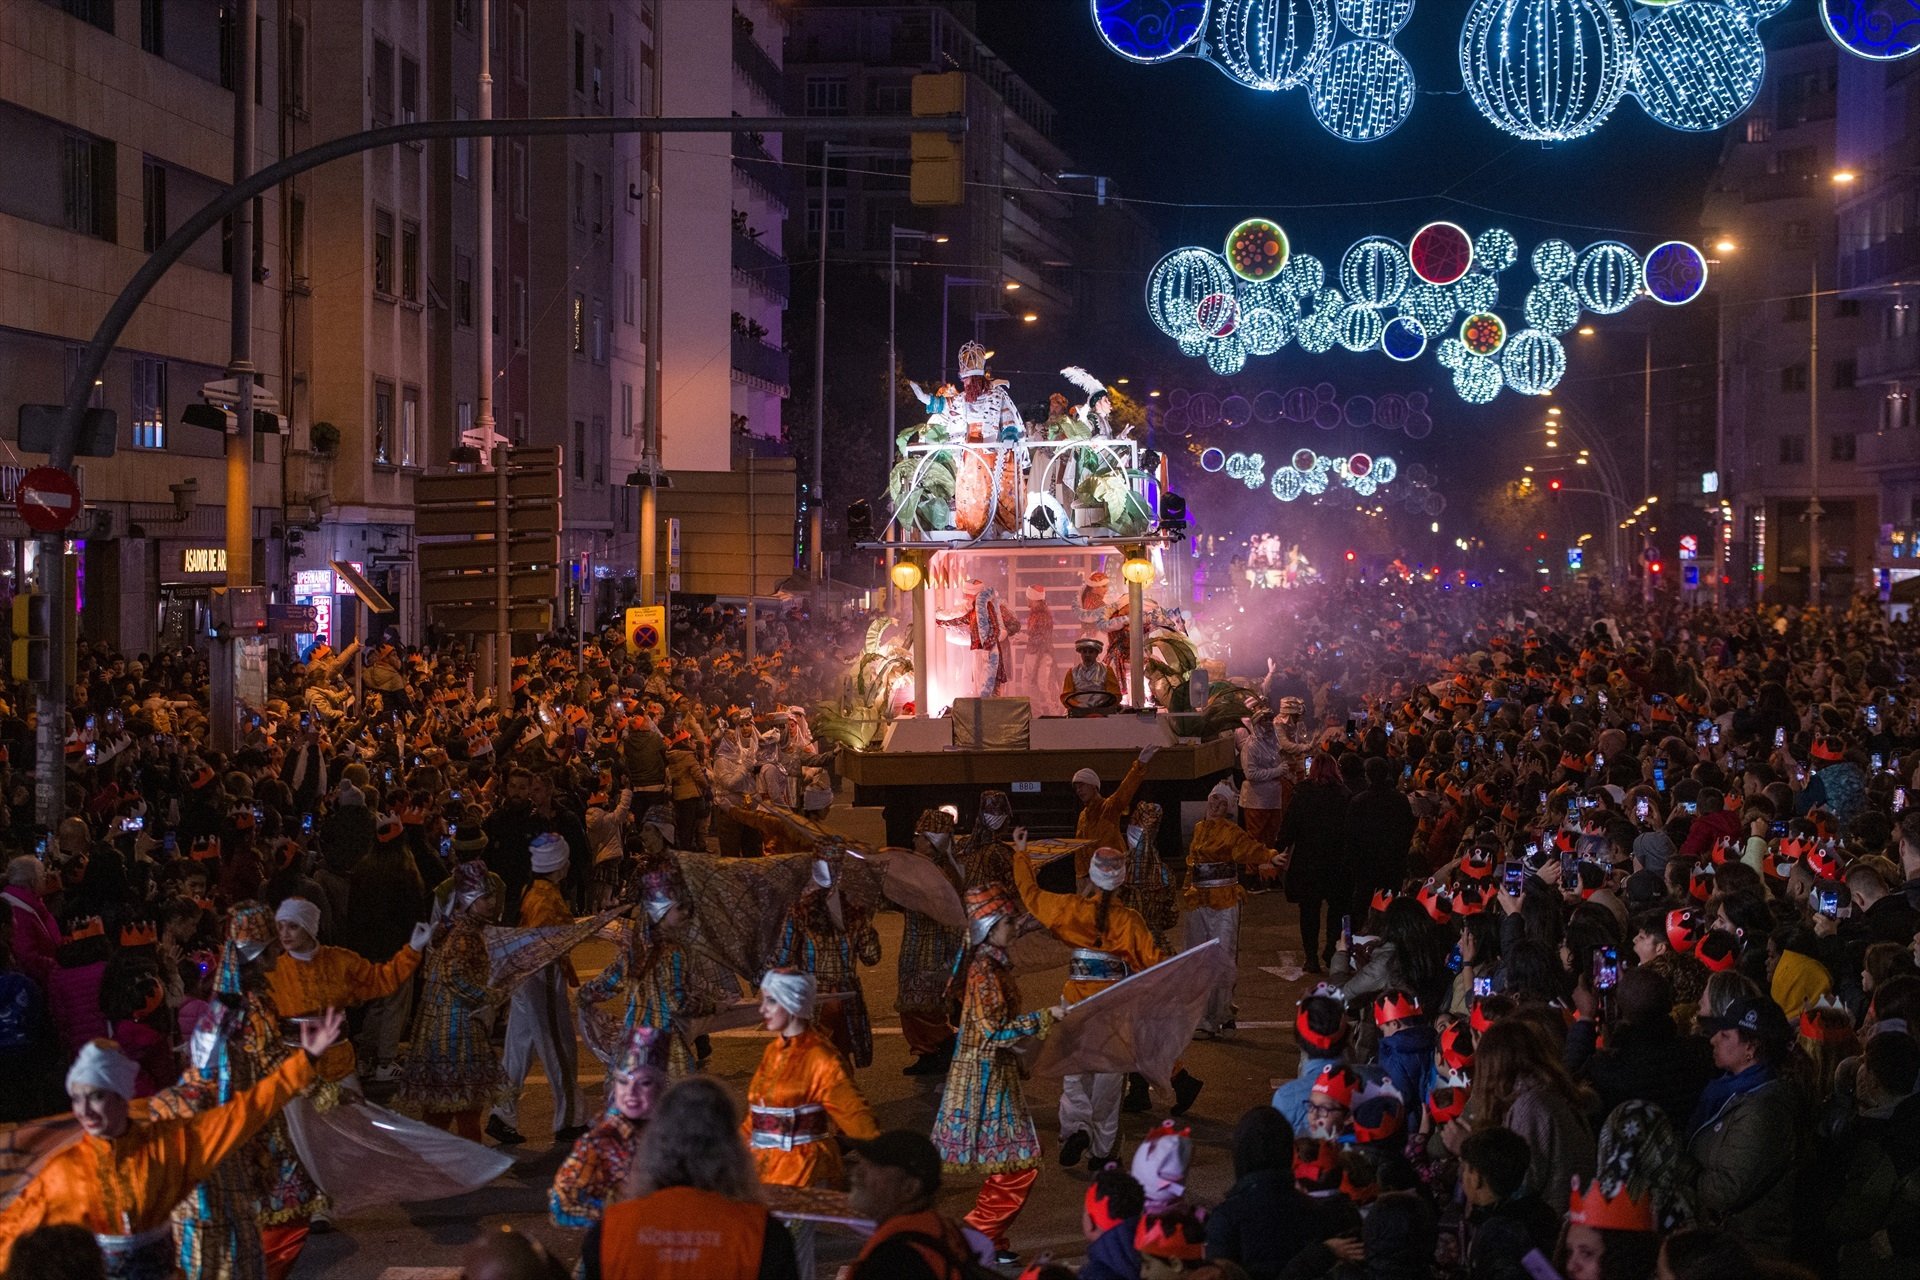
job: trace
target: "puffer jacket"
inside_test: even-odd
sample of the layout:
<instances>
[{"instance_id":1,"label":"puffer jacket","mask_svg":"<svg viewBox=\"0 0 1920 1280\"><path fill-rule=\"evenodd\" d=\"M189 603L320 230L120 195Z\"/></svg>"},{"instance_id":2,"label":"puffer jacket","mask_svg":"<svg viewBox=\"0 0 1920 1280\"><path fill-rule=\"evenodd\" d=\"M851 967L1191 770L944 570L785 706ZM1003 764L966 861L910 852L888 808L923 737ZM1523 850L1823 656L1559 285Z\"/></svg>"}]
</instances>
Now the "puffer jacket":
<instances>
[{"instance_id":1,"label":"puffer jacket","mask_svg":"<svg viewBox=\"0 0 1920 1280\"><path fill-rule=\"evenodd\" d=\"M1776 1258L1786 1256L1793 1237L1797 1161L1803 1144L1803 1107L1798 1090L1789 1082L1776 1078L1729 1099L1689 1136L1688 1150L1696 1167L1693 1171L1694 1200L1704 1220L1735 1234L1755 1250Z\"/></svg>"}]
</instances>

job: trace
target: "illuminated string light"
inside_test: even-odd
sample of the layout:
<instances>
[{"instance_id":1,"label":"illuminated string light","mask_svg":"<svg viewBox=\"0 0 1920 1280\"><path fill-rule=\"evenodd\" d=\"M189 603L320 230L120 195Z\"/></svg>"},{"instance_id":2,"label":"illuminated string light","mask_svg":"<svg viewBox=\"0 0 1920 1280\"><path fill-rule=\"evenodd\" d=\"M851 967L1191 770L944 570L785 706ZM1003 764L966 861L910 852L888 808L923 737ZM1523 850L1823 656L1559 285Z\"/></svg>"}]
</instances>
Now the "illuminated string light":
<instances>
[{"instance_id":1,"label":"illuminated string light","mask_svg":"<svg viewBox=\"0 0 1920 1280\"><path fill-rule=\"evenodd\" d=\"M1234 286L1234 277L1224 260L1209 250L1190 247L1176 250L1162 258L1150 273L1146 288L1146 298L1149 315L1161 330L1176 339L1201 338L1207 336L1197 320L1200 303L1212 294L1230 294Z\"/></svg>"},{"instance_id":2,"label":"illuminated string light","mask_svg":"<svg viewBox=\"0 0 1920 1280\"><path fill-rule=\"evenodd\" d=\"M1817 0L1823 24L1834 43L1849 53L1867 60L1888 61L1906 58L1920 51L1920 15L1907 0ZM1747 0L1748 8L1767 0ZM1789 0L1777 0L1777 6L1783 6Z\"/></svg>"},{"instance_id":3,"label":"illuminated string light","mask_svg":"<svg viewBox=\"0 0 1920 1280\"><path fill-rule=\"evenodd\" d=\"M1198 327L1204 335L1213 338L1224 338L1232 334L1239 325L1239 303L1230 292L1213 293L1201 300L1196 312Z\"/></svg>"},{"instance_id":4,"label":"illuminated string light","mask_svg":"<svg viewBox=\"0 0 1920 1280\"><path fill-rule=\"evenodd\" d=\"M1453 296L1459 310L1469 312L1486 311L1497 305L1499 294L1498 280L1492 274L1482 271L1474 271L1465 276L1453 286Z\"/></svg>"},{"instance_id":5,"label":"illuminated string light","mask_svg":"<svg viewBox=\"0 0 1920 1280\"><path fill-rule=\"evenodd\" d=\"M1330 134L1349 142L1373 142L1390 135L1405 121L1411 111L1417 87L1413 70L1403 55L1391 44L1383 40L1355 39L1337 46L1308 87L1308 99L1316 119Z\"/></svg>"},{"instance_id":6,"label":"illuminated string light","mask_svg":"<svg viewBox=\"0 0 1920 1280\"><path fill-rule=\"evenodd\" d=\"M1340 270L1341 285L1348 297L1371 308L1388 306L1400 299L1409 282L1411 271L1404 251L1398 243L1384 237L1367 237L1350 246L1343 257Z\"/></svg>"},{"instance_id":7,"label":"illuminated string light","mask_svg":"<svg viewBox=\"0 0 1920 1280\"><path fill-rule=\"evenodd\" d=\"M1531 264L1537 276L1543 280L1563 280L1573 273L1577 264L1577 254L1567 241L1560 239L1548 239L1537 246L1531 256Z\"/></svg>"},{"instance_id":8,"label":"illuminated string light","mask_svg":"<svg viewBox=\"0 0 1920 1280\"><path fill-rule=\"evenodd\" d=\"M1501 355L1500 366L1508 386L1518 393L1529 395L1544 395L1558 385L1566 371L1566 358L1563 344L1553 335L1530 328L1513 335Z\"/></svg>"},{"instance_id":9,"label":"illuminated string light","mask_svg":"<svg viewBox=\"0 0 1920 1280\"><path fill-rule=\"evenodd\" d=\"M1460 310L1451 289L1422 282L1411 285L1402 296L1399 306L1401 315L1417 323L1426 335L1438 334L1448 329Z\"/></svg>"},{"instance_id":10,"label":"illuminated string light","mask_svg":"<svg viewBox=\"0 0 1920 1280\"><path fill-rule=\"evenodd\" d=\"M1637 25L1634 53L1635 95L1652 118L1676 130L1705 133L1723 128L1753 104L1767 69L1765 48L1756 26L1747 17L1724 5L1692 0L1687 4L1668 7Z\"/></svg>"},{"instance_id":11,"label":"illuminated string light","mask_svg":"<svg viewBox=\"0 0 1920 1280\"><path fill-rule=\"evenodd\" d=\"M1524 313L1528 324L1549 334L1561 334L1573 329L1579 322L1581 310L1578 294L1572 286L1560 280L1543 280L1528 292L1524 305Z\"/></svg>"},{"instance_id":12,"label":"illuminated string light","mask_svg":"<svg viewBox=\"0 0 1920 1280\"><path fill-rule=\"evenodd\" d=\"M1112 51L1133 62L1148 65L1189 54L1199 39L1208 16L1209 0L1093 0L1093 16L1097 33Z\"/></svg>"},{"instance_id":13,"label":"illuminated string light","mask_svg":"<svg viewBox=\"0 0 1920 1280\"><path fill-rule=\"evenodd\" d=\"M1503 320L1497 315L1490 312L1480 312L1468 316L1461 325L1460 338L1472 356L1490 356L1498 352L1507 340L1507 329Z\"/></svg>"},{"instance_id":14,"label":"illuminated string light","mask_svg":"<svg viewBox=\"0 0 1920 1280\"><path fill-rule=\"evenodd\" d=\"M1474 258L1485 270L1497 273L1512 267L1518 259L1518 244L1516 238L1507 230L1500 228L1489 228L1474 241Z\"/></svg>"},{"instance_id":15,"label":"illuminated string light","mask_svg":"<svg viewBox=\"0 0 1920 1280\"><path fill-rule=\"evenodd\" d=\"M1290 251L1288 238L1278 224L1263 218L1252 218L1244 221L1234 228L1227 237L1224 256L1231 271L1242 280L1253 282L1265 281L1279 274L1286 264Z\"/></svg>"},{"instance_id":16,"label":"illuminated string light","mask_svg":"<svg viewBox=\"0 0 1920 1280\"><path fill-rule=\"evenodd\" d=\"M1352 303L1345 308L1341 315L1339 323L1339 343L1350 351L1357 352L1368 350L1378 345L1384 332L1385 322L1377 310L1360 303Z\"/></svg>"},{"instance_id":17,"label":"illuminated string light","mask_svg":"<svg viewBox=\"0 0 1920 1280\"><path fill-rule=\"evenodd\" d=\"M1471 404L1484 404L1492 402L1501 392L1503 379L1499 364L1490 358L1469 354L1453 372L1455 390L1462 400Z\"/></svg>"},{"instance_id":18,"label":"illuminated string light","mask_svg":"<svg viewBox=\"0 0 1920 1280\"><path fill-rule=\"evenodd\" d=\"M1211 60L1231 78L1253 89L1272 92L1302 87L1318 72L1330 56L1335 29L1331 0L1215 0L1206 45Z\"/></svg>"},{"instance_id":19,"label":"illuminated string light","mask_svg":"<svg viewBox=\"0 0 1920 1280\"><path fill-rule=\"evenodd\" d=\"M1644 276L1640 259L1628 246L1615 242L1599 242L1582 251L1576 271L1575 284L1582 306L1601 315L1618 314L1632 304L1644 286Z\"/></svg>"},{"instance_id":20,"label":"illuminated string light","mask_svg":"<svg viewBox=\"0 0 1920 1280\"><path fill-rule=\"evenodd\" d=\"M1207 363L1214 373L1224 377L1238 374L1245 366L1248 354L1246 347L1236 334L1221 341L1209 344L1206 354Z\"/></svg>"},{"instance_id":21,"label":"illuminated string light","mask_svg":"<svg viewBox=\"0 0 1920 1280\"><path fill-rule=\"evenodd\" d=\"M1453 284L1462 278L1473 265L1473 241L1456 223L1436 222L1421 228L1409 243L1408 251L1411 270L1425 283L1444 286Z\"/></svg>"},{"instance_id":22,"label":"illuminated string light","mask_svg":"<svg viewBox=\"0 0 1920 1280\"><path fill-rule=\"evenodd\" d=\"M1414 12L1415 0L1335 0L1336 14L1342 24L1357 37L1369 39L1390 39L1405 27Z\"/></svg>"},{"instance_id":23,"label":"illuminated string light","mask_svg":"<svg viewBox=\"0 0 1920 1280\"><path fill-rule=\"evenodd\" d=\"M1609 117L1629 87L1631 56L1628 29L1610 0L1475 0L1461 31L1459 55L1464 82L1476 109L1495 126L1524 140L1547 142L1567 141L1589 134Z\"/></svg>"},{"instance_id":24,"label":"illuminated string light","mask_svg":"<svg viewBox=\"0 0 1920 1280\"><path fill-rule=\"evenodd\" d=\"M1293 335L1293 313L1280 311L1270 306L1262 306L1246 311L1243 316L1240 332L1248 354L1252 356L1265 356L1275 354L1291 340Z\"/></svg>"},{"instance_id":25,"label":"illuminated string light","mask_svg":"<svg viewBox=\"0 0 1920 1280\"><path fill-rule=\"evenodd\" d=\"M1309 254L1293 254L1280 275L1278 284L1297 299L1308 299L1325 286L1325 264L1316 256Z\"/></svg>"}]
</instances>

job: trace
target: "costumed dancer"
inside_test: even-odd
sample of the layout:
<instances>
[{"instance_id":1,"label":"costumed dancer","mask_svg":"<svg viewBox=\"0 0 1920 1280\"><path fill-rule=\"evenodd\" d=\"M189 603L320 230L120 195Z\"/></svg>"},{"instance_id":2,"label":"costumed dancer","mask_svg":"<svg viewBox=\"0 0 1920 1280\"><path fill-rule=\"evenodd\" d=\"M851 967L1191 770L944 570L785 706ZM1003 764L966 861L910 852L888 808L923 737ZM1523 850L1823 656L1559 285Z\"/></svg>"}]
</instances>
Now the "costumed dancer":
<instances>
[{"instance_id":1,"label":"costumed dancer","mask_svg":"<svg viewBox=\"0 0 1920 1280\"><path fill-rule=\"evenodd\" d=\"M1085 576L1075 614L1080 626L1080 637L1098 639L1104 647L1108 612L1108 596L1109 576L1103 571L1097 570Z\"/></svg>"},{"instance_id":2,"label":"costumed dancer","mask_svg":"<svg viewBox=\"0 0 1920 1280\"><path fill-rule=\"evenodd\" d=\"M1172 882L1157 848L1158 829L1163 815L1162 805L1141 800L1134 807L1124 834L1128 864L1126 881L1122 889L1122 901L1139 913L1149 926L1162 950L1166 950L1168 937L1178 921L1179 910Z\"/></svg>"},{"instance_id":3,"label":"costumed dancer","mask_svg":"<svg viewBox=\"0 0 1920 1280\"><path fill-rule=\"evenodd\" d=\"M694 958L685 883L670 857L650 864L640 877L639 902L627 944L598 976L582 985L574 995L582 1034L591 1050L604 1061L611 1061L636 1027L651 1027L666 1037L666 1060L669 1076L678 1079L697 1070L693 1023L709 1016L718 1008L718 989L703 982L703 967ZM597 1006L624 993L626 1006L617 1027L599 1013Z\"/></svg>"},{"instance_id":4,"label":"costumed dancer","mask_svg":"<svg viewBox=\"0 0 1920 1280\"><path fill-rule=\"evenodd\" d=\"M1021 914L1020 902L1004 883L970 886L965 896L971 948L964 963L962 1002L957 1046L931 1136L947 1171L988 1175L965 1222L993 1240L1001 1264L1018 1260L1008 1247L1008 1229L1023 1208L1039 1171L1041 1144L1021 1084L1022 1071L1013 1051L1020 1039L1045 1037L1065 1007L1019 1014L1019 992L1009 957Z\"/></svg>"},{"instance_id":5,"label":"costumed dancer","mask_svg":"<svg viewBox=\"0 0 1920 1280\"><path fill-rule=\"evenodd\" d=\"M568 989L579 985L570 958L562 956L519 983L512 992L505 1037L505 1087L490 1116L487 1127L499 1142L524 1140L517 1129L518 1103L531 1062L537 1055L554 1097L553 1130L556 1141L570 1141L586 1132L587 1109L578 1081L577 1043L569 1012ZM533 881L521 901L520 927L559 927L574 924L574 917L559 888L567 876L571 857L565 839L555 832L543 832L529 843Z\"/></svg>"},{"instance_id":6,"label":"costumed dancer","mask_svg":"<svg viewBox=\"0 0 1920 1280\"><path fill-rule=\"evenodd\" d=\"M669 1084L666 1068L668 1037L654 1027L639 1025L629 1030L624 1049L609 1069L608 1105L605 1114L589 1132L579 1138L556 1174L549 1196L549 1213L554 1225L579 1229L599 1221L607 1204L620 1197L646 1125L660 1096Z\"/></svg>"},{"instance_id":7,"label":"costumed dancer","mask_svg":"<svg viewBox=\"0 0 1920 1280\"><path fill-rule=\"evenodd\" d=\"M1026 656L1021 686L1033 700L1037 711L1044 713L1054 709L1051 704L1057 671L1053 650L1054 624L1052 613L1047 603L1045 588L1030 585L1024 592L1028 607L1021 642Z\"/></svg>"},{"instance_id":8,"label":"costumed dancer","mask_svg":"<svg viewBox=\"0 0 1920 1280\"><path fill-rule=\"evenodd\" d=\"M955 486L955 518L957 526L975 538L988 529L1011 536L1018 531L1023 514L1017 500L1025 427L1005 383L988 381L986 366L988 352L978 341L968 341L959 348L960 395L947 397L929 421L943 429L949 442L1000 447L963 450Z\"/></svg>"},{"instance_id":9,"label":"costumed dancer","mask_svg":"<svg viewBox=\"0 0 1920 1280\"><path fill-rule=\"evenodd\" d=\"M956 615L935 617L940 626L966 630L970 652L984 657L979 664L978 697L994 697L1012 680L1013 666L1011 636L1017 626L1001 604L997 592L977 579L968 579L963 588L965 611Z\"/></svg>"},{"instance_id":10,"label":"costumed dancer","mask_svg":"<svg viewBox=\"0 0 1920 1280\"><path fill-rule=\"evenodd\" d=\"M267 988L279 1017L284 1020L312 1015L325 1008L345 1008L389 996L416 973L433 932L431 924L417 924L408 943L386 962L375 964L346 948L319 944L320 908L306 898L290 897L282 901L274 915L281 953L267 974ZM322 1080L335 1084L354 1076L355 1058L351 1043L343 1040L334 1044L317 1067ZM470 863L475 867L484 875L484 864Z\"/></svg>"},{"instance_id":11,"label":"costumed dancer","mask_svg":"<svg viewBox=\"0 0 1920 1280\"><path fill-rule=\"evenodd\" d=\"M1010 880L1014 853L1010 843L1012 810L1009 793L998 789L986 789L981 794L973 830L964 842L959 861L964 888L993 883L1007 884Z\"/></svg>"},{"instance_id":12,"label":"costumed dancer","mask_svg":"<svg viewBox=\"0 0 1920 1280\"><path fill-rule=\"evenodd\" d=\"M823 844L812 861L812 881L788 913L774 951L776 965L795 968L814 977L820 991L831 997L819 1020L834 1044L857 1068L872 1065L872 1030L855 961L872 968L881 961L880 941L869 911L848 902L839 884L843 849Z\"/></svg>"},{"instance_id":13,"label":"costumed dancer","mask_svg":"<svg viewBox=\"0 0 1920 1280\"><path fill-rule=\"evenodd\" d=\"M1277 875L1278 857L1271 849L1249 835L1234 821L1237 804L1234 788L1223 780L1208 794L1206 816L1194 827L1187 856L1187 880L1182 899L1186 910L1183 943L1186 950L1217 939L1230 956L1236 956L1241 906L1246 895L1239 882L1242 870L1257 870L1264 879ZM1215 991L1208 1004L1199 1030L1203 1036L1212 1037L1235 1027L1234 989L1231 983Z\"/></svg>"},{"instance_id":14,"label":"costumed dancer","mask_svg":"<svg viewBox=\"0 0 1920 1280\"><path fill-rule=\"evenodd\" d=\"M492 970L482 928L498 919L503 904L491 889L479 864L466 863L457 868L450 917L432 946L396 1098L396 1109L413 1112L428 1123L476 1143L482 1142L482 1118L502 1093L506 1081L483 1014L508 995L487 985Z\"/></svg>"},{"instance_id":15,"label":"costumed dancer","mask_svg":"<svg viewBox=\"0 0 1920 1280\"><path fill-rule=\"evenodd\" d=\"M1066 672L1062 680L1061 699L1068 709L1109 710L1119 707L1122 695L1122 687L1113 668L1100 661L1105 645L1098 639L1084 636L1074 641L1078 662ZM1086 697L1095 694L1106 694L1110 701ZM1088 707L1087 702L1100 704Z\"/></svg>"},{"instance_id":16,"label":"costumed dancer","mask_svg":"<svg viewBox=\"0 0 1920 1280\"><path fill-rule=\"evenodd\" d=\"M1102 796L1100 776L1090 768L1078 769L1072 777L1071 785L1082 807L1076 820L1075 839L1084 843L1082 849L1076 853L1076 880L1083 884L1087 878L1091 850L1102 847L1126 848L1122 816L1127 814L1140 787L1145 782L1147 765L1158 752L1158 746L1143 747L1114 793L1109 796Z\"/></svg>"},{"instance_id":17,"label":"costumed dancer","mask_svg":"<svg viewBox=\"0 0 1920 1280\"><path fill-rule=\"evenodd\" d=\"M1069 1006L1165 959L1144 919L1117 898L1126 878L1127 858L1122 850L1106 846L1095 853L1089 870L1090 890L1079 894L1050 893L1038 887L1030 861L1022 855L1014 858L1014 880L1024 907L1055 937L1074 949L1062 1001ZM1065 1076L1059 1108L1061 1137L1060 1164L1070 1166L1087 1154L1090 1168L1096 1171L1116 1154L1123 1076L1115 1072ZM1201 1082L1179 1067L1173 1078L1176 1099L1173 1114L1184 1114L1200 1091ZM1016 845L1022 844L1022 832L1016 832Z\"/></svg>"},{"instance_id":18,"label":"costumed dancer","mask_svg":"<svg viewBox=\"0 0 1920 1280\"><path fill-rule=\"evenodd\" d=\"M179 1268L191 1280L280 1280L288 1274L306 1244L311 1215L324 1210L328 1201L298 1157L283 1110L184 1198L173 1213ZM153 1120L181 1120L223 1105L273 1074L294 1051L281 1031L278 1017L266 990L266 972L277 957L274 918L266 905L249 902L230 909L216 988L222 1004L213 1005L196 1025L189 1040L189 1065L178 1083L147 1100Z\"/></svg>"},{"instance_id":19,"label":"costumed dancer","mask_svg":"<svg viewBox=\"0 0 1920 1280\"><path fill-rule=\"evenodd\" d=\"M0 1266L20 1236L43 1226L74 1224L94 1233L110 1280L168 1280L177 1274L170 1211L270 1120L299 1091L315 1081L315 1062L339 1040L345 1017L337 1010L328 1010L300 1026L301 1053L291 1055L270 1075L224 1104L184 1119L134 1121L129 1108L139 1067L108 1040L94 1040L83 1046L66 1076L66 1087L82 1136L52 1157L0 1215Z\"/></svg>"},{"instance_id":20,"label":"costumed dancer","mask_svg":"<svg viewBox=\"0 0 1920 1280\"><path fill-rule=\"evenodd\" d=\"M915 1061L902 1071L908 1075L939 1075L953 1052L954 1037L948 993L954 965L965 942L959 933L914 910L903 910L903 930L897 964L898 990L896 1001L903 1037ZM954 885L956 893L964 893L961 871L953 858L954 819L942 810L926 809L917 820L912 853L894 855L923 857Z\"/></svg>"},{"instance_id":21,"label":"costumed dancer","mask_svg":"<svg viewBox=\"0 0 1920 1280\"><path fill-rule=\"evenodd\" d=\"M839 1188L844 1180L837 1146L827 1140L835 1130L852 1139L872 1139L879 1130L866 1100L855 1084L847 1060L831 1041L812 1025L819 989L812 975L790 969L775 969L762 975L760 1012L766 1029L774 1033L747 1088L748 1113L743 1127L761 1183L774 1186ZM797 1254L811 1258L814 1223L802 1222L795 1231Z\"/></svg>"}]
</instances>

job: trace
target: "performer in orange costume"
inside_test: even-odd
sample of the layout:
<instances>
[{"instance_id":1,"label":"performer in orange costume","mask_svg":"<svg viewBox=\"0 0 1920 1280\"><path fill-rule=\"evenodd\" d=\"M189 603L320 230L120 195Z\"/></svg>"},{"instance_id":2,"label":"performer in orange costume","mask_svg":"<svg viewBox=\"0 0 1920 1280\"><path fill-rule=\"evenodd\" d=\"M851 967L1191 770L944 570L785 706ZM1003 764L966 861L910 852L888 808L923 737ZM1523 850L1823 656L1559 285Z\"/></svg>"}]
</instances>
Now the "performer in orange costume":
<instances>
[{"instance_id":1,"label":"performer in orange costume","mask_svg":"<svg viewBox=\"0 0 1920 1280\"><path fill-rule=\"evenodd\" d=\"M798 1187L841 1184L843 1168L836 1148L826 1140L832 1128L849 1137L866 1139L879 1133L870 1108L853 1081L847 1061L828 1038L811 1025L818 988L812 976L793 970L770 970L761 979L761 1016L775 1038L767 1047L746 1091L749 1111L744 1128L762 1183Z\"/></svg>"},{"instance_id":2,"label":"performer in orange costume","mask_svg":"<svg viewBox=\"0 0 1920 1280\"><path fill-rule=\"evenodd\" d=\"M168 1121L132 1120L129 1106L138 1067L110 1041L95 1040L84 1046L68 1073L66 1087L83 1134L77 1142L54 1155L0 1217L0 1266L17 1237L45 1225L74 1224L93 1232L115 1280L163 1280L176 1274L170 1212L196 1184L210 1177L215 1167L261 1129L295 1094L315 1081L315 1063L339 1038L345 1017L332 1009L301 1026L303 1054L291 1056L270 1075L228 1103L184 1119Z\"/></svg>"},{"instance_id":3,"label":"performer in orange costume","mask_svg":"<svg viewBox=\"0 0 1920 1280\"><path fill-rule=\"evenodd\" d=\"M1071 785L1082 806L1076 821L1075 838L1087 842L1087 846L1075 854L1077 881L1084 883L1088 876L1088 867L1092 849L1106 847L1124 849L1127 843L1123 823L1146 776L1146 767L1159 749L1156 745L1143 748L1114 793L1103 798L1099 775L1091 768L1082 768L1073 775Z\"/></svg>"},{"instance_id":4,"label":"performer in orange costume","mask_svg":"<svg viewBox=\"0 0 1920 1280\"><path fill-rule=\"evenodd\" d=\"M301 1018L327 1008L342 1008L389 996L415 974L432 933L430 924L418 924L408 944L389 960L377 965L344 948L318 944L319 909L306 899L291 897L283 901L274 915L283 953L267 975L267 988L281 1019ZM317 1066L322 1081L339 1082L354 1074L355 1062L352 1044L343 1040L334 1044Z\"/></svg>"},{"instance_id":5,"label":"performer in orange costume","mask_svg":"<svg viewBox=\"0 0 1920 1280\"><path fill-rule=\"evenodd\" d=\"M1241 870L1257 870L1264 880L1277 875L1278 855L1239 826L1235 820L1237 796L1233 787L1223 780L1208 795L1206 815L1194 828L1187 857L1188 877L1182 900L1187 912L1184 924L1183 948L1190 949L1217 938L1230 955L1236 956L1240 911L1245 895L1240 883ZM1201 1034L1211 1037L1236 1026L1231 985L1215 990L1201 1025Z\"/></svg>"}]
</instances>

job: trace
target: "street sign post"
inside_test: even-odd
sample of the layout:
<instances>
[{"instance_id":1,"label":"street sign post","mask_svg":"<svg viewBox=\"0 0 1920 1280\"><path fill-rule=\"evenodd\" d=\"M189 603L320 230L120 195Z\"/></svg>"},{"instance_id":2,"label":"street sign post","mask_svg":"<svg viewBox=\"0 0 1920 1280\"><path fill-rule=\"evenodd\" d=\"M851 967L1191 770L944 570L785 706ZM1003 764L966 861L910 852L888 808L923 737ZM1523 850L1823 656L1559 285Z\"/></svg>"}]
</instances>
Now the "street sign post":
<instances>
[{"instance_id":1,"label":"street sign post","mask_svg":"<svg viewBox=\"0 0 1920 1280\"><path fill-rule=\"evenodd\" d=\"M36 467L23 476L17 487L15 505L22 520L32 530L42 533L55 533L66 529L78 518L83 506L78 483L72 475L63 470L51 467Z\"/></svg>"}]
</instances>

